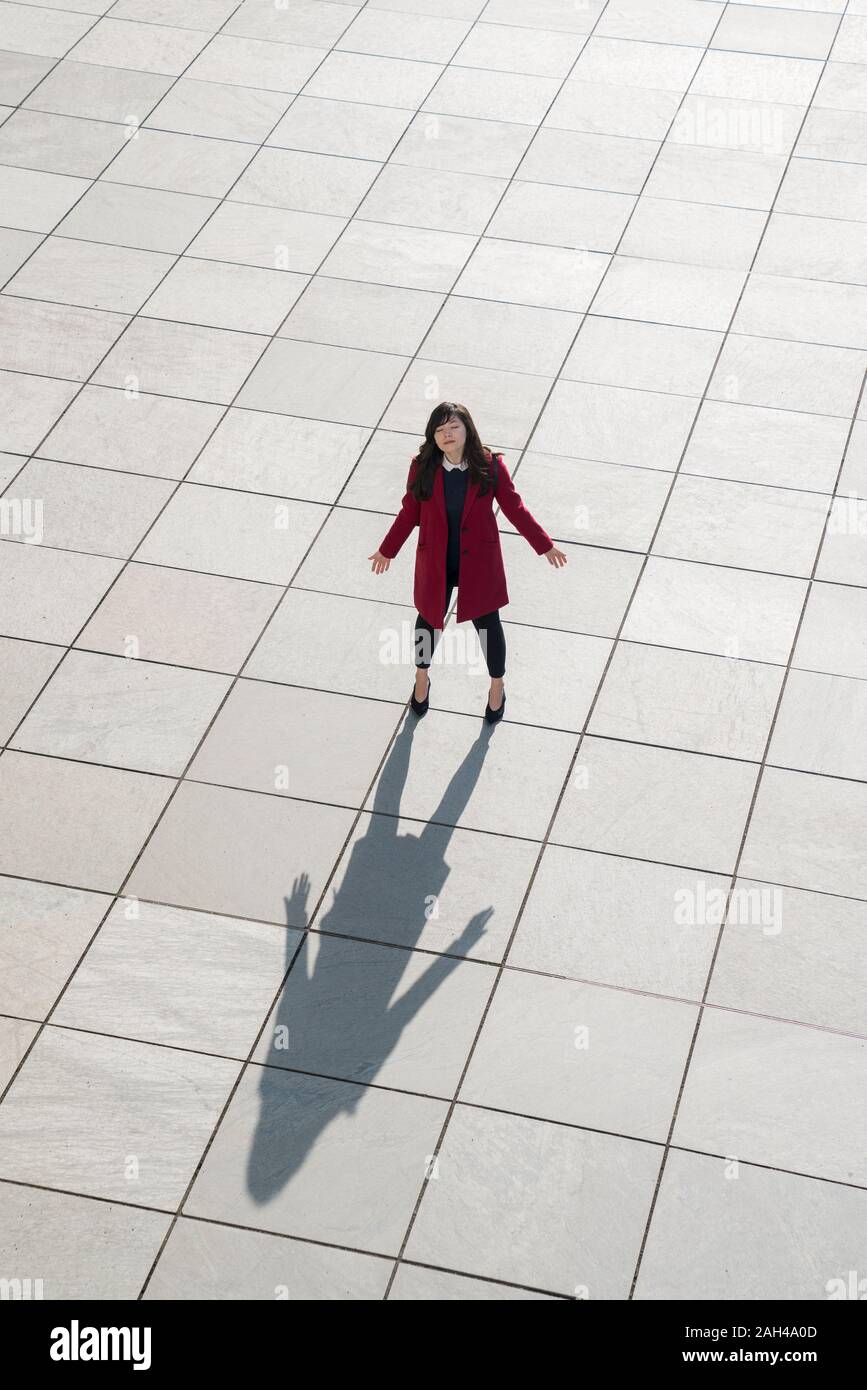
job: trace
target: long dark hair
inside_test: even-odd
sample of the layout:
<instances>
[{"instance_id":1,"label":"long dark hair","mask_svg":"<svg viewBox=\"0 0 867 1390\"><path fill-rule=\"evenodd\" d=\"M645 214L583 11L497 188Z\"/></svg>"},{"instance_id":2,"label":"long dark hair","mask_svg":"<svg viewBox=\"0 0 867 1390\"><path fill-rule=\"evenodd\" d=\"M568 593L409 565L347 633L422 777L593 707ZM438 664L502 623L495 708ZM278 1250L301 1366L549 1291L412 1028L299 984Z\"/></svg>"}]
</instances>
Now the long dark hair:
<instances>
[{"instance_id":1,"label":"long dark hair","mask_svg":"<svg viewBox=\"0 0 867 1390\"><path fill-rule=\"evenodd\" d=\"M425 428L425 440L414 460L419 464L410 489L411 494L419 501L429 500L432 495L436 470L442 466L443 453L435 442L435 430L453 416L459 417L466 428L466 439L464 456L468 464L468 482L480 484L480 495L486 494L492 476L491 451L483 446L475 424L466 406L458 402L443 401L433 409Z\"/></svg>"}]
</instances>

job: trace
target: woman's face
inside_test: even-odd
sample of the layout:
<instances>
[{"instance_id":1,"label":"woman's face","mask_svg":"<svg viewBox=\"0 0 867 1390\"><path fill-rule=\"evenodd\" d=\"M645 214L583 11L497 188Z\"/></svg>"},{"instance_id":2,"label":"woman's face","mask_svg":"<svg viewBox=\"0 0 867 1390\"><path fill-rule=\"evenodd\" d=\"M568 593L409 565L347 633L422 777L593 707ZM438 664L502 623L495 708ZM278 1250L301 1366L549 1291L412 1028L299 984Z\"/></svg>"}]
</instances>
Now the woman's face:
<instances>
[{"instance_id":1,"label":"woman's face","mask_svg":"<svg viewBox=\"0 0 867 1390\"><path fill-rule=\"evenodd\" d=\"M453 453L463 449L466 439L466 428L462 420L456 415L452 415L449 419L439 426L434 433L434 438L438 448L444 452L449 451Z\"/></svg>"}]
</instances>

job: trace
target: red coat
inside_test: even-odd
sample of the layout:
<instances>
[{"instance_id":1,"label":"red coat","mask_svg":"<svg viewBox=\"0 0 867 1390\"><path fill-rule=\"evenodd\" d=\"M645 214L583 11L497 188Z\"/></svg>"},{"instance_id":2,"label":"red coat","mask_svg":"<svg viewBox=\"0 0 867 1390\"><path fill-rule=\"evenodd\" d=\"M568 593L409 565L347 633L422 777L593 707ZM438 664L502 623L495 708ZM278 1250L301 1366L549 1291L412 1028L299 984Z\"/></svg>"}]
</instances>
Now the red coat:
<instances>
[{"instance_id":1,"label":"red coat","mask_svg":"<svg viewBox=\"0 0 867 1390\"><path fill-rule=\"evenodd\" d=\"M414 526L419 526L414 583L414 603L419 613L433 628L442 629L445 618L445 596L448 529L442 465L435 470L432 499L420 503L408 492L417 464L415 457L411 462L401 509L378 549L388 559L395 558ZM462 622L487 614L509 602L499 531L493 511L494 500L492 487L481 497L478 485L469 480L462 514L460 571L456 620ZM507 518L541 556L552 548L553 541L526 508L499 453L499 464L496 501Z\"/></svg>"}]
</instances>

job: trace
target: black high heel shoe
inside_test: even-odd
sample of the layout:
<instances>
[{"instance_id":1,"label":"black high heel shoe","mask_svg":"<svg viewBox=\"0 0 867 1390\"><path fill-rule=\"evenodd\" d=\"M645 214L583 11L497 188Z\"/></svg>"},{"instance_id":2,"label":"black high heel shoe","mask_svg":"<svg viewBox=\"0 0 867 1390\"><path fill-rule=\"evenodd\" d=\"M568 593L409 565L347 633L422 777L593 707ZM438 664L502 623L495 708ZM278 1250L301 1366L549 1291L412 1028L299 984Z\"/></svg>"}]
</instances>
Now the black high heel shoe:
<instances>
[{"instance_id":1,"label":"black high heel shoe","mask_svg":"<svg viewBox=\"0 0 867 1390\"><path fill-rule=\"evenodd\" d=\"M498 722L503 715L506 698L505 690L503 690L501 702L496 710L492 710L488 701L486 704L484 715L487 722L491 724Z\"/></svg>"},{"instance_id":2,"label":"black high heel shoe","mask_svg":"<svg viewBox=\"0 0 867 1390\"><path fill-rule=\"evenodd\" d=\"M424 701L419 701L416 699L414 689L411 698L411 707L417 716L423 716L428 710L429 705L430 685L431 684L429 674L428 676L428 686L426 695Z\"/></svg>"}]
</instances>

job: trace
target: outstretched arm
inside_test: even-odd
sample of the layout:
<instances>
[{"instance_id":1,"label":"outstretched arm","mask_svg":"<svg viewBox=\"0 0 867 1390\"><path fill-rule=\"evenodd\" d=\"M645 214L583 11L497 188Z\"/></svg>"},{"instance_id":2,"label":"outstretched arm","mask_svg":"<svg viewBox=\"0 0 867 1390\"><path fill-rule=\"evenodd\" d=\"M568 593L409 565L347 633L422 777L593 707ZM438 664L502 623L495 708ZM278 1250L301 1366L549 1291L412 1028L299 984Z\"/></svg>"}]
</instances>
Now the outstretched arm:
<instances>
[{"instance_id":1,"label":"outstretched arm","mask_svg":"<svg viewBox=\"0 0 867 1390\"><path fill-rule=\"evenodd\" d=\"M420 503L411 493L409 489L414 476L416 465L414 460L410 467L407 479L406 489L399 512L379 548L380 554L389 559L394 558L415 526L419 524Z\"/></svg>"},{"instance_id":2,"label":"outstretched arm","mask_svg":"<svg viewBox=\"0 0 867 1390\"><path fill-rule=\"evenodd\" d=\"M554 544L550 536L526 508L520 495L517 491L501 455L497 455L499 462L498 478L496 499L506 517L525 538L539 555L543 555L550 551Z\"/></svg>"}]
</instances>

